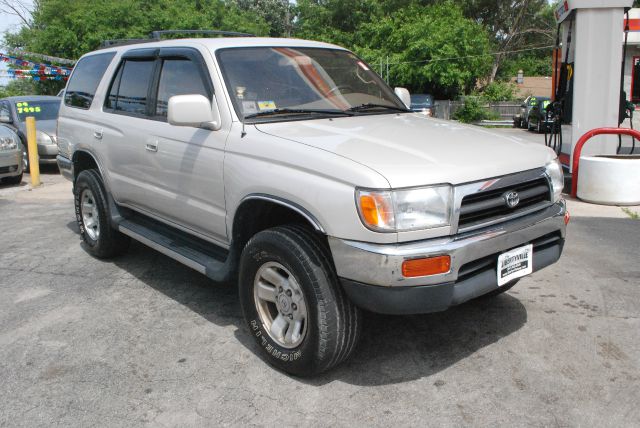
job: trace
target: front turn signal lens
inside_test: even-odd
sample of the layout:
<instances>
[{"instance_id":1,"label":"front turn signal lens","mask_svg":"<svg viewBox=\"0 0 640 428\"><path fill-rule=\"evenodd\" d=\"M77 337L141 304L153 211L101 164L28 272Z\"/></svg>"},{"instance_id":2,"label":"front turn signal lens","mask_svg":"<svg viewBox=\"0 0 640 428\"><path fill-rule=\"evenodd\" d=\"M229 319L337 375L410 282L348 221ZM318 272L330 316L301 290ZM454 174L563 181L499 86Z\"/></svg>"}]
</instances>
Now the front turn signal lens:
<instances>
[{"instance_id":1,"label":"front turn signal lens","mask_svg":"<svg viewBox=\"0 0 640 428\"><path fill-rule=\"evenodd\" d=\"M406 260L402 263L402 273L404 277L417 277L448 273L451 267L451 259L449 255L444 256L440 256L425 258Z\"/></svg>"},{"instance_id":2,"label":"front turn signal lens","mask_svg":"<svg viewBox=\"0 0 640 428\"><path fill-rule=\"evenodd\" d=\"M393 231L395 226L394 210L390 191L381 191L377 192L371 191L360 191L357 196L358 202L359 214L365 225L372 229L382 231Z\"/></svg>"}]
</instances>

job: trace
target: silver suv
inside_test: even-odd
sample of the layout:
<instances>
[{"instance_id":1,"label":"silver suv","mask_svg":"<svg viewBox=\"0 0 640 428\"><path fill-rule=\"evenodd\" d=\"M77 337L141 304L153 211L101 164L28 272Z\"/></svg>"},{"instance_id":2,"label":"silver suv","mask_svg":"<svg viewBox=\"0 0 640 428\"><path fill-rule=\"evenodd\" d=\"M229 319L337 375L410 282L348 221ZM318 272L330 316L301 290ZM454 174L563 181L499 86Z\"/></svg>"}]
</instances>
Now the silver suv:
<instances>
[{"instance_id":1,"label":"silver suv","mask_svg":"<svg viewBox=\"0 0 640 428\"><path fill-rule=\"evenodd\" d=\"M74 184L76 218L89 253L104 259L124 252L131 237L217 281L236 281L248 329L270 363L294 375L311 375L328 369L350 357L362 325L361 309L388 314L418 314L439 311L483 295L496 295L509 289L521 277L558 261L563 247L566 221L562 170L552 149L455 123L434 119L410 112L408 91L389 88L363 60L339 46L303 40L241 37L166 40L111 47L82 56L67 85L58 120L59 167Z\"/></svg>"}]
</instances>

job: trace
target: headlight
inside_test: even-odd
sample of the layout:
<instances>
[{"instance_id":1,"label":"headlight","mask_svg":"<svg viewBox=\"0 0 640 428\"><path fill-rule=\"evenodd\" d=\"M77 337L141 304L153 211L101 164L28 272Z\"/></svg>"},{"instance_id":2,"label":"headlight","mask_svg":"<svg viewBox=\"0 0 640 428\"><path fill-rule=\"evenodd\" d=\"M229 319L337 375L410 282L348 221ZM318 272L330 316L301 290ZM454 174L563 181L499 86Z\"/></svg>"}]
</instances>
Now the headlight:
<instances>
[{"instance_id":1,"label":"headlight","mask_svg":"<svg viewBox=\"0 0 640 428\"><path fill-rule=\"evenodd\" d=\"M18 145L18 143L14 138L10 137L0 137L0 151L6 151L13 150L17 149Z\"/></svg>"},{"instance_id":2,"label":"headlight","mask_svg":"<svg viewBox=\"0 0 640 428\"><path fill-rule=\"evenodd\" d=\"M549 163L545 166L545 170L546 174L550 179L552 187L553 195L553 202L557 202L561 197L562 192L564 187L564 175L563 168L558 158L555 159L555 160Z\"/></svg>"},{"instance_id":3,"label":"headlight","mask_svg":"<svg viewBox=\"0 0 640 428\"><path fill-rule=\"evenodd\" d=\"M46 145L53 144L53 141L51 137L47 134L41 131L36 131L37 143L37 144L42 145Z\"/></svg>"},{"instance_id":4,"label":"headlight","mask_svg":"<svg viewBox=\"0 0 640 428\"><path fill-rule=\"evenodd\" d=\"M356 189L356 197L359 213L364 225L373 230L385 232L408 231L446 226L450 224L452 197L452 187L447 185L389 191L381 191L361 189Z\"/></svg>"}]
</instances>

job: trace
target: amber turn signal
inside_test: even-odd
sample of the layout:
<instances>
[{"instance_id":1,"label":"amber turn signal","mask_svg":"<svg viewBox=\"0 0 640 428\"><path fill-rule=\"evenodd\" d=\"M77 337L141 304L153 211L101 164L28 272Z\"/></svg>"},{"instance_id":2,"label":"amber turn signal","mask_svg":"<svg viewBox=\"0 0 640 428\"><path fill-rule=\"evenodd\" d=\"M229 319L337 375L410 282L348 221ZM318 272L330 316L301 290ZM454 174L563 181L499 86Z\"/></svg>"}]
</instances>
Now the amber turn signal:
<instances>
[{"instance_id":1,"label":"amber turn signal","mask_svg":"<svg viewBox=\"0 0 640 428\"><path fill-rule=\"evenodd\" d=\"M402 263L402 273L404 277L416 277L433 275L447 273L450 271L451 263L451 259L449 255L444 256L440 256L425 258L406 260Z\"/></svg>"}]
</instances>

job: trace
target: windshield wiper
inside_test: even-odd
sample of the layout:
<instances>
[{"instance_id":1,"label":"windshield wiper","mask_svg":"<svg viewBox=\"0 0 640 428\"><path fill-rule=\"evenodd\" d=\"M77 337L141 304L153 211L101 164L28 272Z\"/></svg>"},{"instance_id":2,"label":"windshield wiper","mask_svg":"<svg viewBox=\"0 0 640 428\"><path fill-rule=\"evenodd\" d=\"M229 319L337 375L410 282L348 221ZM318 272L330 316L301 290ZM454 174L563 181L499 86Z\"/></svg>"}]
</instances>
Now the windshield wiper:
<instances>
[{"instance_id":1,"label":"windshield wiper","mask_svg":"<svg viewBox=\"0 0 640 428\"><path fill-rule=\"evenodd\" d=\"M381 104L369 103L364 104L360 105L349 108L347 111L356 112L380 108L397 111L404 112L410 112L411 110L404 108L399 107L392 105Z\"/></svg>"},{"instance_id":2,"label":"windshield wiper","mask_svg":"<svg viewBox=\"0 0 640 428\"><path fill-rule=\"evenodd\" d=\"M289 114L293 115L300 114L314 114L331 115L352 116L353 114L347 111L339 110L310 109L299 109L281 108L271 110L255 113L248 115L244 116L244 119L247 119L259 117L263 117Z\"/></svg>"}]
</instances>

